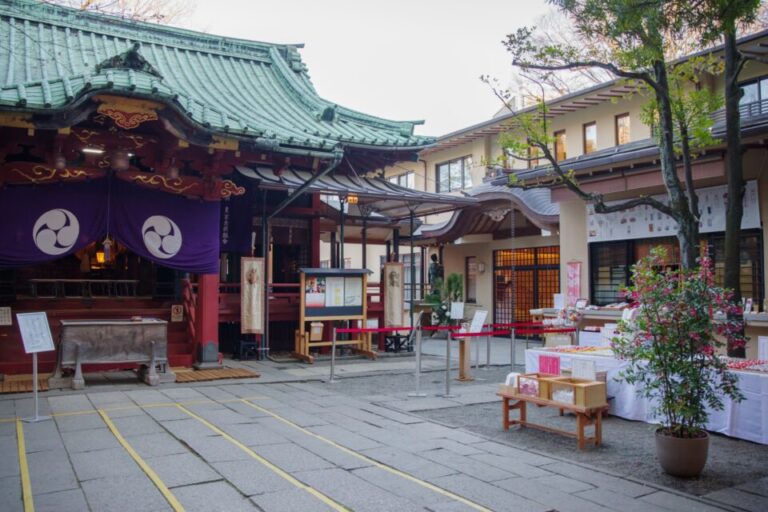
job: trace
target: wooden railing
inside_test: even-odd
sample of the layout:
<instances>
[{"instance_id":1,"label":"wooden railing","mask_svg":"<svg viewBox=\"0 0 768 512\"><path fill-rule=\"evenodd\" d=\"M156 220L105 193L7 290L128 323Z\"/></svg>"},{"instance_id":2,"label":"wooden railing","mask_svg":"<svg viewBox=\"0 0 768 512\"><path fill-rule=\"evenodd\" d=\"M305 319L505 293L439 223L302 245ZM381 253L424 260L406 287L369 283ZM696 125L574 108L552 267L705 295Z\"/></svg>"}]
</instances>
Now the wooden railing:
<instances>
[{"instance_id":1,"label":"wooden railing","mask_svg":"<svg viewBox=\"0 0 768 512\"><path fill-rule=\"evenodd\" d=\"M195 290L196 284L191 282L189 278L182 279L182 295L183 305L187 326L187 332L189 339L193 341L196 340L196 297Z\"/></svg>"}]
</instances>

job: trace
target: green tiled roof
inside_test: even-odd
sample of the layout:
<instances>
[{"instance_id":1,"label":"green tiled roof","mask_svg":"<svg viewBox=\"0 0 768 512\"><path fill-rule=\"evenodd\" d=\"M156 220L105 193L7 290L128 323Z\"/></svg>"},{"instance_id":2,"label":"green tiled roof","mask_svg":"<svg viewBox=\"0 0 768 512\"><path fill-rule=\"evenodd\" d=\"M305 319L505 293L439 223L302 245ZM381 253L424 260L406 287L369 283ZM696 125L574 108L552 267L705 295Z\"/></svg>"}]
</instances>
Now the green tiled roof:
<instances>
[{"instance_id":1,"label":"green tiled roof","mask_svg":"<svg viewBox=\"0 0 768 512\"><path fill-rule=\"evenodd\" d=\"M29 0L0 1L0 110L45 113L70 108L85 96L107 92L149 98L172 104L195 122L213 132L264 139L284 146L328 150L338 146L371 146L383 149L417 148L431 143L434 139L412 135L415 122L395 122L360 113L334 104L321 98L314 89L296 45L279 45L222 37L80 11ZM134 49L130 56L146 65L122 67L115 57Z\"/></svg>"}]
</instances>

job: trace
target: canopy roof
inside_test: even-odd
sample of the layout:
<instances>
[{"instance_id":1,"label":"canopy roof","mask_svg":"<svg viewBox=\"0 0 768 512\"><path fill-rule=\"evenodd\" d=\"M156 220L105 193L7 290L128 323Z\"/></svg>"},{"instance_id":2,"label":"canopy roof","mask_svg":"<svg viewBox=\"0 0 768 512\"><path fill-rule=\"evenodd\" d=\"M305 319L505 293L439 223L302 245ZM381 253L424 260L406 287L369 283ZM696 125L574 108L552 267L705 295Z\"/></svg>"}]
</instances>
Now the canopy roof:
<instances>
[{"instance_id":1,"label":"canopy roof","mask_svg":"<svg viewBox=\"0 0 768 512\"><path fill-rule=\"evenodd\" d=\"M345 197L357 196L357 208L362 212L374 212L394 220L399 220L410 217L412 213L416 216L421 216L441 213L476 204L477 200L473 198L423 192L399 186L380 178L362 178L357 176L335 175L327 175L318 179L308 188L308 192L341 196ZM260 188L270 190L296 190L314 175L310 172L288 169L278 174L271 168L260 166L250 167L238 166L237 170L243 175L257 181Z\"/></svg>"},{"instance_id":2,"label":"canopy roof","mask_svg":"<svg viewBox=\"0 0 768 512\"><path fill-rule=\"evenodd\" d=\"M364 114L339 106L320 97L313 86L298 51L301 45L273 44L229 38L92 13L31 0L7 0L0 3L0 110L52 114L74 108L96 94L107 92L159 101L174 108L193 123L211 132L251 138L268 146L317 150L330 150L341 146L381 151L421 149L433 139L413 135L414 122L395 122Z\"/></svg>"},{"instance_id":3,"label":"canopy roof","mask_svg":"<svg viewBox=\"0 0 768 512\"><path fill-rule=\"evenodd\" d=\"M550 189L544 188L523 190L486 183L480 186L469 189L468 194L479 202L476 205L454 212L450 219L441 223L421 226L416 232L416 237L421 243L442 242L452 241L464 236L474 234L492 234L506 237L511 235L513 226L515 226L515 236L525 236L536 233L542 230L555 231L559 224L559 204L552 201ZM512 215L516 215L512 224Z\"/></svg>"}]
</instances>

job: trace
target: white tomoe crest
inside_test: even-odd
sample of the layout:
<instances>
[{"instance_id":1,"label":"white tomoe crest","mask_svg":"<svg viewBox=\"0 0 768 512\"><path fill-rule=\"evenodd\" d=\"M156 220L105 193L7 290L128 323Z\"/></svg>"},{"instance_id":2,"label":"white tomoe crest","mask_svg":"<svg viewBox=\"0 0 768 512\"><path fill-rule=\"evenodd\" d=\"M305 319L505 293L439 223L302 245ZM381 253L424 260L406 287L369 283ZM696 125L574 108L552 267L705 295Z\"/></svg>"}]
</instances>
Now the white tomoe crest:
<instances>
[{"instance_id":1,"label":"white tomoe crest","mask_svg":"<svg viewBox=\"0 0 768 512\"><path fill-rule=\"evenodd\" d=\"M60 255L65 253L71 249L75 244L81 231L77 217L69 210L60 208L50 210L42 214L37 220L34 226L32 235L35 244L39 250L48 255Z\"/></svg>"},{"instance_id":2,"label":"white tomoe crest","mask_svg":"<svg viewBox=\"0 0 768 512\"><path fill-rule=\"evenodd\" d=\"M173 257L178 253L182 246L182 235L181 231L175 222L166 216L159 215L155 215L146 219L142 228L142 235L144 243L149 252L154 256L161 259L168 259Z\"/></svg>"}]
</instances>

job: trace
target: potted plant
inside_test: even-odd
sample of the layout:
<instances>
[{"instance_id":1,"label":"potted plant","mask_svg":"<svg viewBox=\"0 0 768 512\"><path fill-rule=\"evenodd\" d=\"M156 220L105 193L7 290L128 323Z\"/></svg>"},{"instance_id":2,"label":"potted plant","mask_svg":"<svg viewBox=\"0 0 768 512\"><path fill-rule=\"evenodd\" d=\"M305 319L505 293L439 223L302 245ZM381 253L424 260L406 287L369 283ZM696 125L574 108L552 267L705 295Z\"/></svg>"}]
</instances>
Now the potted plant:
<instances>
[{"instance_id":1,"label":"potted plant","mask_svg":"<svg viewBox=\"0 0 768 512\"><path fill-rule=\"evenodd\" d=\"M710 260L701 258L698 269L664 269L665 251L656 248L632 268L633 285L625 292L636 308L630 321L619 321L618 334L612 341L614 352L629 364L620 372L620 378L637 387L638 395L650 400L660 424L656 432L657 455L663 470L672 475L688 477L700 474L706 464L709 440L705 427L709 410L723 409L723 395L741 401L737 377L727 370L726 362L717 354L725 339L731 347L743 346L745 340L739 322L728 320L731 314L740 314L740 306L732 301L730 292L715 286Z\"/></svg>"}]
</instances>

